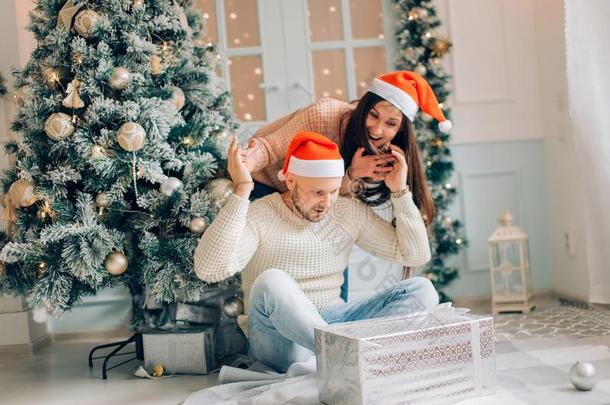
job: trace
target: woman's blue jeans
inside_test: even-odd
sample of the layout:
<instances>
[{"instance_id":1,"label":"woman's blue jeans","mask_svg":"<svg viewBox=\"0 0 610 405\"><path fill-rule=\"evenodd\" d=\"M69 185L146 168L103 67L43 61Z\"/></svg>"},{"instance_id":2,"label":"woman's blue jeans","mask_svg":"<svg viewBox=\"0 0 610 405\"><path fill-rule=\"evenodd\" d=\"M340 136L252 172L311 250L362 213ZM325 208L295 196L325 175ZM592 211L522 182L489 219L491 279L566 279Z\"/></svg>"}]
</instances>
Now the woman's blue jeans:
<instances>
[{"instance_id":1,"label":"woman's blue jeans","mask_svg":"<svg viewBox=\"0 0 610 405\"><path fill-rule=\"evenodd\" d=\"M260 274L253 284L250 294L250 302L248 316L249 353L252 359L260 361L280 372L284 372L292 363L309 360L315 353L314 328L328 324L408 314L414 312L434 308L438 303L438 294L428 279L421 277L415 277L400 281L385 291L375 292L369 296L347 303L337 304L319 311L290 275L279 269L269 269Z\"/></svg>"}]
</instances>

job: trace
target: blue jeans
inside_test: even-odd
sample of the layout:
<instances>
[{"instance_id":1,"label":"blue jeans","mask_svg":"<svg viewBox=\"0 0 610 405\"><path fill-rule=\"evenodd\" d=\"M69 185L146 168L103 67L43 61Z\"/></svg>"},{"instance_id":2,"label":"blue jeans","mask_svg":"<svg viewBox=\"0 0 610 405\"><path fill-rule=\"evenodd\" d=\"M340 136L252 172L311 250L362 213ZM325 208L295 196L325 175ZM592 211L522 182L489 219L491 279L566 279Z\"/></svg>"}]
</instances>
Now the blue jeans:
<instances>
[{"instance_id":1,"label":"blue jeans","mask_svg":"<svg viewBox=\"0 0 610 405\"><path fill-rule=\"evenodd\" d=\"M438 303L438 295L428 278L416 277L400 281L394 286L386 290L352 302L337 304L319 311L305 295L296 281L284 271L277 269L271 269L263 272L254 282L250 294L250 302L248 316L249 354L253 360L258 360L282 373L293 363L307 361L315 354L314 328L328 324L406 314L435 307Z\"/></svg>"}]
</instances>

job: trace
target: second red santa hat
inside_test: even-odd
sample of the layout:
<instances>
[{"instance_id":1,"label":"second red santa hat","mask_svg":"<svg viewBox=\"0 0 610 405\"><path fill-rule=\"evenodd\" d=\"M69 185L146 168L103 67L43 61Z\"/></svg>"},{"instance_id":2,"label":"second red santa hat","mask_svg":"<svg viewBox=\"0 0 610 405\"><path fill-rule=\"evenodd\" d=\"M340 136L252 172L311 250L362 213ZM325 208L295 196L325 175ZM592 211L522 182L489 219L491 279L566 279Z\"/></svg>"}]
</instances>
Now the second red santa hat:
<instances>
[{"instance_id":1,"label":"second red santa hat","mask_svg":"<svg viewBox=\"0 0 610 405\"><path fill-rule=\"evenodd\" d=\"M384 74L374 79L369 91L378 95L391 103L399 109L412 123L419 109L436 119L439 123L439 131L447 133L452 129L452 123L446 119L440 107L436 97L428 82L420 75L411 71L397 71Z\"/></svg>"}]
</instances>

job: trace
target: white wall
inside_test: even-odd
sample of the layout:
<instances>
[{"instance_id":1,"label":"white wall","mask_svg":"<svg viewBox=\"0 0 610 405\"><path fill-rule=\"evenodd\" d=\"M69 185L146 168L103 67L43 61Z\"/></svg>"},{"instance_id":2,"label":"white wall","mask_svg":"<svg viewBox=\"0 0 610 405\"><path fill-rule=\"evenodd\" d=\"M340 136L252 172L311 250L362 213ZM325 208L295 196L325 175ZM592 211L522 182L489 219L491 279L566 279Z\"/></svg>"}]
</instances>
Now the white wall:
<instances>
[{"instance_id":1,"label":"white wall","mask_svg":"<svg viewBox=\"0 0 610 405\"><path fill-rule=\"evenodd\" d=\"M562 0L536 0L535 5L535 13L537 33L536 39L538 50L538 75L540 79L540 93L544 95L541 101L544 119L546 178L549 203L548 207L550 231L550 256L552 260L552 287L557 291L573 297L588 301L589 290L588 266L585 254L586 250L584 219L580 197L582 193L581 185L585 179L576 159L574 140L571 131L571 124L568 111L564 25L564 6ZM571 244L572 255L566 247L567 243Z\"/></svg>"}]
</instances>

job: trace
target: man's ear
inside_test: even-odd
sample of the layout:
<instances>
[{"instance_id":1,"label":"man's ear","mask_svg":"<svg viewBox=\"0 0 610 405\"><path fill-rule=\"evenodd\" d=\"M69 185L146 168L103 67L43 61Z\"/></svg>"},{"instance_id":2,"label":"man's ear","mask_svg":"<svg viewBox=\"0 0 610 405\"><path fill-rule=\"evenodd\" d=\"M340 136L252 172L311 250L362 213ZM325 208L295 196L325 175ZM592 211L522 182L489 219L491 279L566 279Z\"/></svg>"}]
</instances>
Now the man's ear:
<instances>
[{"instance_id":1,"label":"man's ear","mask_svg":"<svg viewBox=\"0 0 610 405\"><path fill-rule=\"evenodd\" d=\"M286 175L285 182L288 190L292 191L295 189L296 185L296 177L291 172L287 172Z\"/></svg>"}]
</instances>

